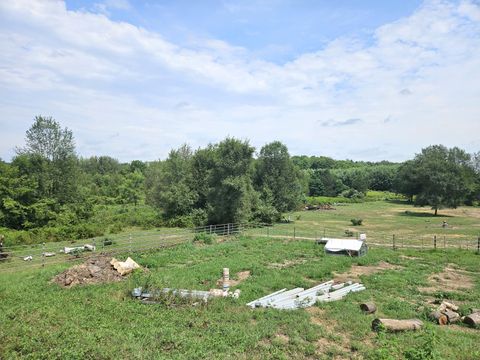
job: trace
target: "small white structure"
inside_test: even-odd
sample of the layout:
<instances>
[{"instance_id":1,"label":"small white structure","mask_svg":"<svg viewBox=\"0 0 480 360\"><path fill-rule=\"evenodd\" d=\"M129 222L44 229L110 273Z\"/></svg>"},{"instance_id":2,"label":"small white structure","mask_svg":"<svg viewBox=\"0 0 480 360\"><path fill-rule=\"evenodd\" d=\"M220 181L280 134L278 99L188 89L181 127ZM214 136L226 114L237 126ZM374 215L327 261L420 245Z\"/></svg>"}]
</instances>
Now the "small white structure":
<instances>
[{"instance_id":1,"label":"small white structure","mask_svg":"<svg viewBox=\"0 0 480 360\"><path fill-rule=\"evenodd\" d=\"M325 238L321 240L326 242L325 248L325 252L328 254L342 255L357 256L362 256L366 254L368 250L368 248L365 241L361 240L351 239L343 239Z\"/></svg>"}]
</instances>

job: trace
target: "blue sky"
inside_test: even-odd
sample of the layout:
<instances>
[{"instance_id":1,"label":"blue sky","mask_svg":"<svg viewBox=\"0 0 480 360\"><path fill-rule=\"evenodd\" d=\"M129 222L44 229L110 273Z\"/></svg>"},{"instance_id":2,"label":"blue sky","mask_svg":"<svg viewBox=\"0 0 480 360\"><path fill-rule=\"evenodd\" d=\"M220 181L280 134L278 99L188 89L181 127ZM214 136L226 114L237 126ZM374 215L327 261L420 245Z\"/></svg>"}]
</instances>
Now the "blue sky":
<instances>
[{"instance_id":1,"label":"blue sky","mask_svg":"<svg viewBox=\"0 0 480 360\"><path fill-rule=\"evenodd\" d=\"M10 160L14 147L23 145L24 135L35 115L50 115L73 130L80 156L109 155L124 161L164 159L170 149L187 142L195 148L231 136L247 139L258 149L264 144L276 140L286 143L292 154L322 155L363 160L406 160L423 147L437 143L461 147L472 153L480 150L480 6L478 1L280 1L159 1L103 0L85 1L14 0L0 3L0 127L0 158Z\"/></svg>"},{"instance_id":2,"label":"blue sky","mask_svg":"<svg viewBox=\"0 0 480 360\"><path fill-rule=\"evenodd\" d=\"M127 22L160 33L169 41L186 46L196 39L217 39L225 41L232 45L244 47L255 53L260 58L279 63L291 60L306 52L316 51L338 37L351 36L360 37L366 40L377 27L410 14L422 3L418 0L388 1L294 1L273 0L269 1L136 1L113 0L101 3L95 1L66 1L67 8L73 10L102 11L113 20Z\"/></svg>"}]
</instances>

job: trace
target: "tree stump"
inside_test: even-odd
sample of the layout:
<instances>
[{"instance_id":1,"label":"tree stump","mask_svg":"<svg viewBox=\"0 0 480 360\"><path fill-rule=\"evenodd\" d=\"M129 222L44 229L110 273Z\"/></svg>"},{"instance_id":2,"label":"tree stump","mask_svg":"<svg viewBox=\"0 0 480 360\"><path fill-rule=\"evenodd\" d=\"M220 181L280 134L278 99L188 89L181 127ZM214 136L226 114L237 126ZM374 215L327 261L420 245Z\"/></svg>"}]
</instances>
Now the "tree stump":
<instances>
[{"instance_id":1,"label":"tree stump","mask_svg":"<svg viewBox=\"0 0 480 360\"><path fill-rule=\"evenodd\" d=\"M423 325L422 321L418 319L409 319L405 320L389 319L381 319L377 318L372 321L372 328L375 332L384 329L391 332L406 331L412 331L420 329Z\"/></svg>"}]
</instances>

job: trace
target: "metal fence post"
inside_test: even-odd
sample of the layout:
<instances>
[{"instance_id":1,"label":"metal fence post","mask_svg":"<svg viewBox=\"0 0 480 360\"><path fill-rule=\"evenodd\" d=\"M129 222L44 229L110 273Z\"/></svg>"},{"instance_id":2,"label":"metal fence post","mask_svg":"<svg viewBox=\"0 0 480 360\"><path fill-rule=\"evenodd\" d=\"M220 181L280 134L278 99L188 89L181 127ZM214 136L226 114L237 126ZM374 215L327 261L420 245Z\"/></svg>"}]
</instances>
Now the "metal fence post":
<instances>
[{"instance_id":1,"label":"metal fence post","mask_svg":"<svg viewBox=\"0 0 480 360\"><path fill-rule=\"evenodd\" d=\"M394 233L392 236L392 244L394 252L396 250L395 235Z\"/></svg>"},{"instance_id":2,"label":"metal fence post","mask_svg":"<svg viewBox=\"0 0 480 360\"><path fill-rule=\"evenodd\" d=\"M433 239L434 243L434 250L438 249L437 248L437 237L435 234Z\"/></svg>"}]
</instances>

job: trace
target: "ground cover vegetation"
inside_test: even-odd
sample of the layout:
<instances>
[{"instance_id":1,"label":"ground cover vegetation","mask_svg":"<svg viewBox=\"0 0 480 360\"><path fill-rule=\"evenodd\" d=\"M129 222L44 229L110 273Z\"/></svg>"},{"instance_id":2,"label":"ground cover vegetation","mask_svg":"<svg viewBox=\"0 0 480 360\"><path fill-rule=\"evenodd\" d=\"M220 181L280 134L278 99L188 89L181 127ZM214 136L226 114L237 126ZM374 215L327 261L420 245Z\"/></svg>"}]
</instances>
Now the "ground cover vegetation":
<instances>
[{"instance_id":1,"label":"ground cover vegetation","mask_svg":"<svg viewBox=\"0 0 480 360\"><path fill-rule=\"evenodd\" d=\"M461 325L438 326L428 319L431 301L444 299L458 304L463 315L471 308L480 308L480 284L478 274L478 256L472 251L460 250L434 251L371 249L365 257L355 258L325 255L322 246L309 241L291 241L270 237L240 237L214 240L209 244L194 242L155 252L130 254L145 270L138 270L124 281L64 288L50 281L70 265L52 265L42 270L32 269L10 273L0 273L0 335L1 339L0 358L16 358L108 359L115 358L201 359L205 358L276 359L474 359L480 356L478 348L478 330ZM333 278L339 280L350 279L363 282L366 291L348 295L343 301L319 304L305 310L285 311L270 309L250 309L245 303L282 288L309 287ZM159 304L145 305L129 296L134 287L158 288L169 287L204 290L215 288L223 267L229 267L232 277L248 271L250 276L233 288L241 290L240 299L222 298L211 300L205 305L167 297ZM374 317L401 318L420 318L426 325L421 331L394 334L372 332L371 324ZM463 277L455 287L446 286L445 269L453 269ZM372 300L378 307L376 315L363 315L358 304Z\"/></svg>"},{"instance_id":2,"label":"ground cover vegetation","mask_svg":"<svg viewBox=\"0 0 480 360\"><path fill-rule=\"evenodd\" d=\"M131 228L151 228L165 226L189 227L232 222L251 222L274 223L282 220L283 214L312 205L365 202L381 200L400 201L404 200L420 206L431 206L436 215L439 209L467 204L477 205L480 198L480 153L470 155L458 148L449 149L441 145L425 148L411 160L402 163L337 160L322 156L290 156L286 145L276 141L265 145L256 152L247 140L228 138L218 143L194 150L186 144L171 151L166 159L149 162L136 160L124 164L109 156L95 156L82 159L76 154L74 136L71 130L62 127L59 122L49 117L37 116L26 134L24 146L16 149L16 156L8 163L0 160L0 233L4 235L6 244L16 244L77 239L119 232Z\"/></svg>"}]
</instances>

